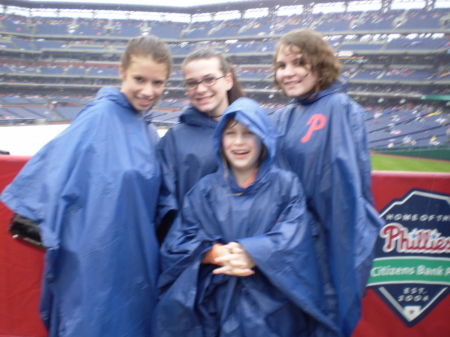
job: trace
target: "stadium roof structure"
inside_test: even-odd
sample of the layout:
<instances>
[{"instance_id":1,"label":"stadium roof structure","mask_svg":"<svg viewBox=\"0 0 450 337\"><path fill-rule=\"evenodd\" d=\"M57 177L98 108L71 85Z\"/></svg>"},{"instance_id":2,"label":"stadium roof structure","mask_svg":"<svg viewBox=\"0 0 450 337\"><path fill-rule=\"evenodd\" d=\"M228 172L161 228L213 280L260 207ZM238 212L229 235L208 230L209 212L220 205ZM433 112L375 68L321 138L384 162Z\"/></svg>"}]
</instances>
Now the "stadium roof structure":
<instances>
[{"instance_id":1,"label":"stadium roof structure","mask_svg":"<svg viewBox=\"0 0 450 337\"><path fill-rule=\"evenodd\" d=\"M175 6L142 5L130 4L93 3L71 2L34 1L22 0L0 0L0 5L19 7L24 7L30 9L70 9L93 10L116 10L136 12L158 12L175 13L195 15L194 14L224 12L234 10L245 11L250 9L269 8L277 8L287 6L306 6L314 4L323 3L344 2L348 3L350 0L339 1L337 0L258 0L247 1L227 2L203 5L181 7ZM365 2L368 0L352 0L352 2ZM390 4L391 0L382 0Z\"/></svg>"}]
</instances>

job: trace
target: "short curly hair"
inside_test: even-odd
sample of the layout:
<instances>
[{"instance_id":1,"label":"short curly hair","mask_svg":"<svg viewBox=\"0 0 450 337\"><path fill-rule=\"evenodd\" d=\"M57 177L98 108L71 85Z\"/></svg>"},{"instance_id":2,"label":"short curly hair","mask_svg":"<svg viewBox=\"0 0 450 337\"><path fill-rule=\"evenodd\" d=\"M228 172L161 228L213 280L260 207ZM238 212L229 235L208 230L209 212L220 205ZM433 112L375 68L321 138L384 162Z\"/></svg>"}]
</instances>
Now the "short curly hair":
<instances>
[{"instance_id":1,"label":"short curly hair","mask_svg":"<svg viewBox=\"0 0 450 337\"><path fill-rule=\"evenodd\" d=\"M318 82L314 89L314 94L331 86L331 84L339 79L341 72L341 65L334 51L324 39L322 35L308 28L294 30L282 36L276 46L276 51L274 57L273 63L275 71L274 81L277 89L282 89L281 88L276 79L276 61L281 49L287 47L294 53L301 52L306 59L307 63L311 65L311 71L317 74Z\"/></svg>"}]
</instances>

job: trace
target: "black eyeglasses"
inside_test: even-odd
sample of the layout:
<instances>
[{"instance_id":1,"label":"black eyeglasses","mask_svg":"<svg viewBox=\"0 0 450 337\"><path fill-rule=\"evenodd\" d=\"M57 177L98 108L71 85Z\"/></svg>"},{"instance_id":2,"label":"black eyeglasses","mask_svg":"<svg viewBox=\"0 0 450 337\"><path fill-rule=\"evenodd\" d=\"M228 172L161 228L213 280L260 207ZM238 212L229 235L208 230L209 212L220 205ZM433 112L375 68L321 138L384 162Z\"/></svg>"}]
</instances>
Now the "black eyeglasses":
<instances>
[{"instance_id":1,"label":"black eyeglasses","mask_svg":"<svg viewBox=\"0 0 450 337\"><path fill-rule=\"evenodd\" d=\"M221 76L216 78L214 77L207 77L200 81L188 81L184 83L185 86L187 90L193 90L197 88L199 84L203 83L205 86L209 87L215 85L218 79L225 77L225 75L223 75Z\"/></svg>"}]
</instances>

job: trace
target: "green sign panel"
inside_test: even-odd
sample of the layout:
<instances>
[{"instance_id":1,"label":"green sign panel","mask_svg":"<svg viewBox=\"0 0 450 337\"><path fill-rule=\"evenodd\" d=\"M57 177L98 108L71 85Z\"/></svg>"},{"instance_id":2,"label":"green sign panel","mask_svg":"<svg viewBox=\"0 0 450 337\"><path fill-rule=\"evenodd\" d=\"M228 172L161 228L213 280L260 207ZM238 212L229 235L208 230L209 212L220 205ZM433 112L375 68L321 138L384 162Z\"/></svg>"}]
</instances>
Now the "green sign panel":
<instances>
[{"instance_id":1,"label":"green sign panel","mask_svg":"<svg viewBox=\"0 0 450 337\"><path fill-rule=\"evenodd\" d=\"M374 260L368 285L370 286L383 284L407 282L410 283L418 283L437 284L450 285L450 259L447 258L397 257L395 258L379 258Z\"/></svg>"}]
</instances>

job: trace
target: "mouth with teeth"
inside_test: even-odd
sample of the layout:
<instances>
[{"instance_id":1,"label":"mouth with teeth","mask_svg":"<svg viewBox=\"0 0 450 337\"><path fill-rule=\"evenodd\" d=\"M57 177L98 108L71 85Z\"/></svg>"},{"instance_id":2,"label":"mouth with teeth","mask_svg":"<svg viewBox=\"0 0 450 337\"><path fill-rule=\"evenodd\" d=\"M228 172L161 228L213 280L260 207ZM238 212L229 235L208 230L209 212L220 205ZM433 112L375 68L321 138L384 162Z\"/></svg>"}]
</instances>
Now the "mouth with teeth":
<instances>
[{"instance_id":1,"label":"mouth with teeth","mask_svg":"<svg viewBox=\"0 0 450 337\"><path fill-rule=\"evenodd\" d=\"M153 99L147 99L141 98L137 98L138 104L141 106L146 107L151 105L153 101Z\"/></svg>"},{"instance_id":2,"label":"mouth with teeth","mask_svg":"<svg viewBox=\"0 0 450 337\"><path fill-rule=\"evenodd\" d=\"M303 82L301 81L292 81L288 82L285 82L284 85L286 87L294 87L299 84Z\"/></svg>"},{"instance_id":3,"label":"mouth with teeth","mask_svg":"<svg viewBox=\"0 0 450 337\"><path fill-rule=\"evenodd\" d=\"M232 152L232 153L235 157L240 158L244 157L250 152L246 150L235 150L233 151Z\"/></svg>"},{"instance_id":4,"label":"mouth with teeth","mask_svg":"<svg viewBox=\"0 0 450 337\"><path fill-rule=\"evenodd\" d=\"M202 103L207 102L212 98L212 94L211 96L201 97L197 97L196 100L197 102Z\"/></svg>"}]
</instances>

